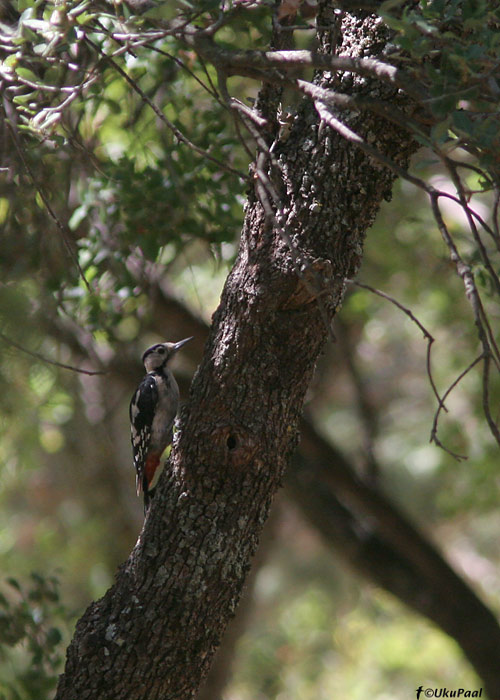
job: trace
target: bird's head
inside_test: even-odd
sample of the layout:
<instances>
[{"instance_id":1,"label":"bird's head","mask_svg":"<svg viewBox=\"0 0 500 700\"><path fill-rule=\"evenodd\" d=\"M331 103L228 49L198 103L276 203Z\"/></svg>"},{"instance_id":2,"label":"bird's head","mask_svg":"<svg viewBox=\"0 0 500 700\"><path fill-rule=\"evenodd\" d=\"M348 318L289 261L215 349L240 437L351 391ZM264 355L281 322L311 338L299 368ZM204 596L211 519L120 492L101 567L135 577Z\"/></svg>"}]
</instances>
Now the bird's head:
<instances>
[{"instance_id":1,"label":"bird's head","mask_svg":"<svg viewBox=\"0 0 500 700\"><path fill-rule=\"evenodd\" d=\"M181 347L194 337L190 337L175 343L168 342L156 344L148 348L143 354L142 359L146 372L152 372L166 366L169 361Z\"/></svg>"}]
</instances>

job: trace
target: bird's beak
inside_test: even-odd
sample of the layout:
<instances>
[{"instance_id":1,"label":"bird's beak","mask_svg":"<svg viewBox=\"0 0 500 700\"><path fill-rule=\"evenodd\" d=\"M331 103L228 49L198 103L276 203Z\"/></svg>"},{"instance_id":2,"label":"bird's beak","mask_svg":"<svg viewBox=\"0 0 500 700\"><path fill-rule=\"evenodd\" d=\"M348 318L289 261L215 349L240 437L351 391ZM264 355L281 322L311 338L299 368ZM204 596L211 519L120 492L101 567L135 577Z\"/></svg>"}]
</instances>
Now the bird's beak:
<instances>
[{"instance_id":1,"label":"bird's beak","mask_svg":"<svg viewBox=\"0 0 500 700\"><path fill-rule=\"evenodd\" d=\"M174 344L173 348L174 354L188 342L194 338L194 336L193 336L182 340Z\"/></svg>"}]
</instances>

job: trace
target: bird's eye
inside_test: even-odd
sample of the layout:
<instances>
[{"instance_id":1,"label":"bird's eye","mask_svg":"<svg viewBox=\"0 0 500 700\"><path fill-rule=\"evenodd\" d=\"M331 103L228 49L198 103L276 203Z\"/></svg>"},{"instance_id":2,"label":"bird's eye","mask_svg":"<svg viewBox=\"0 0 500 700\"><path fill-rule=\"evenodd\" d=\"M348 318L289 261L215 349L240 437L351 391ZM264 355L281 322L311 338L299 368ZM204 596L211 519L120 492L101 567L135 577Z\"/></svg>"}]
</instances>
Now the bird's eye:
<instances>
[{"instance_id":1,"label":"bird's eye","mask_svg":"<svg viewBox=\"0 0 500 700\"><path fill-rule=\"evenodd\" d=\"M166 351L164 347L160 347L157 352L160 354L165 354Z\"/></svg>"}]
</instances>

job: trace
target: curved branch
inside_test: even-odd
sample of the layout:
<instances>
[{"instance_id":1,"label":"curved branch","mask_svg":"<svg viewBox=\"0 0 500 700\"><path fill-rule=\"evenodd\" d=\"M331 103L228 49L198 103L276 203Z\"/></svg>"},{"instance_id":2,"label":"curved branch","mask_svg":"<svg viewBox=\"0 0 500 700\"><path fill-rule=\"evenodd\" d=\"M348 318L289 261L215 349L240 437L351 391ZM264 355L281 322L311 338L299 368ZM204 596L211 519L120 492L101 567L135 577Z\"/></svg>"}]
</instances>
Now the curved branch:
<instances>
[{"instance_id":1,"label":"curved branch","mask_svg":"<svg viewBox=\"0 0 500 700\"><path fill-rule=\"evenodd\" d=\"M343 455L317 433L309 422L303 420L301 449L288 474L287 487L303 511L319 530L328 543L339 549L350 564L357 570L396 596L405 603L437 624L458 643L484 683L490 698L500 697L500 674L498 668L500 653L500 626L494 615L459 575L455 572L433 545L383 493L369 486L357 477Z\"/></svg>"}]
</instances>

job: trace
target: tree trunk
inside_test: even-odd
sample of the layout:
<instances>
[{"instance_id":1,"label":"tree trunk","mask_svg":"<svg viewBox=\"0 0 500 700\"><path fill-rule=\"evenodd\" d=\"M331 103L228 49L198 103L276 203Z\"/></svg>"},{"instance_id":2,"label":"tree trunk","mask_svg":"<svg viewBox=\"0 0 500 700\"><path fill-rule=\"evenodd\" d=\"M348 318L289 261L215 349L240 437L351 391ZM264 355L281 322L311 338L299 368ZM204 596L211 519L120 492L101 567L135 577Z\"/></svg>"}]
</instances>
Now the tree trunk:
<instances>
[{"instance_id":1,"label":"tree trunk","mask_svg":"<svg viewBox=\"0 0 500 700\"><path fill-rule=\"evenodd\" d=\"M168 468L164 473L139 540L113 586L102 599L91 605L78 623L57 692L57 700L156 700L185 700L195 696L226 625L234 611L263 524L297 441L298 420L317 357L328 337L331 321L342 300L345 278L354 275L360 264L364 236L383 198L389 194L394 176L320 122L312 104L304 101L294 119L288 139L274 142L272 159L265 152L256 159L255 186L249 193L238 258L225 286L200 366L197 372ZM371 145L403 166L415 146L408 136L376 116L349 114L349 126L368 138ZM369 16L362 19L345 16L340 53L365 56L379 53L384 40L379 19ZM389 89L351 76L351 90L362 96L395 100ZM267 118L276 107L274 91L266 91L259 105ZM322 50L330 50L331 31L320 36ZM336 29L326 11L317 24ZM325 73L317 82L328 87L335 79Z\"/></svg>"}]
</instances>

